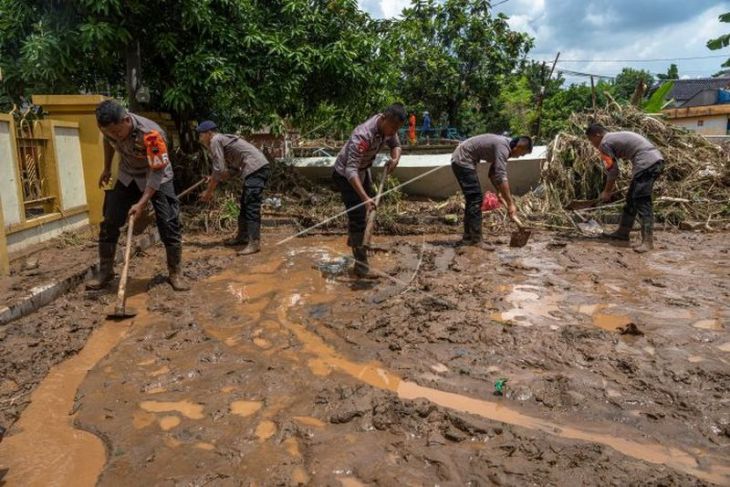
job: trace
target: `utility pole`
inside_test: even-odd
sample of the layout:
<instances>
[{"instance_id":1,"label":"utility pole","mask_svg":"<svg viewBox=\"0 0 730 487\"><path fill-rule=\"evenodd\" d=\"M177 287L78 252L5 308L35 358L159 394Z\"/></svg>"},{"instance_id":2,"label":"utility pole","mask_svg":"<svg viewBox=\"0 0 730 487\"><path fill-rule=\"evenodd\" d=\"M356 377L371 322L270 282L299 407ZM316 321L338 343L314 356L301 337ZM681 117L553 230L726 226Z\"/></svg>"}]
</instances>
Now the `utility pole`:
<instances>
[{"instance_id":1,"label":"utility pole","mask_svg":"<svg viewBox=\"0 0 730 487\"><path fill-rule=\"evenodd\" d=\"M547 78L543 78L542 83L538 97L537 104L537 116L534 134L534 138L538 138L540 134L541 122L541 118L542 108L546 90L546 83L551 79L560 55L560 52L558 52L553 63L549 74Z\"/></svg>"}]
</instances>

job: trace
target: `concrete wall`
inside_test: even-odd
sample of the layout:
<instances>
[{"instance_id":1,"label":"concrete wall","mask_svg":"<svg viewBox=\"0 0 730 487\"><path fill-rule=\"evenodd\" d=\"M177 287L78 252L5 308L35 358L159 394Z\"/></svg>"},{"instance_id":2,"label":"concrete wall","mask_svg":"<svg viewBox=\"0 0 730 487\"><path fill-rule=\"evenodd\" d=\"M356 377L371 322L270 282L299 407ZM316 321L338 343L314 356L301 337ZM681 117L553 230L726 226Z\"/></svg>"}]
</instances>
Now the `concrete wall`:
<instances>
[{"instance_id":1,"label":"concrete wall","mask_svg":"<svg viewBox=\"0 0 730 487\"><path fill-rule=\"evenodd\" d=\"M713 116L706 116L682 118L670 120L673 124L703 135L726 135L728 132L728 115L715 115ZM702 125L698 125L701 120Z\"/></svg>"},{"instance_id":2,"label":"concrete wall","mask_svg":"<svg viewBox=\"0 0 730 487\"><path fill-rule=\"evenodd\" d=\"M87 212L82 212L65 218L58 218L42 224L36 225L11 233L6 236L7 242L7 251L11 255L20 251L32 245L36 245L59 236L63 233L69 231L80 230L89 225L89 218Z\"/></svg>"},{"instance_id":3,"label":"concrete wall","mask_svg":"<svg viewBox=\"0 0 730 487\"><path fill-rule=\"evenodd\" d=\"M69 126L55 121L53 127L55 154L58 165L59 185L61 189L61 202L60 206L62 210L70 210L87 204L84 179L79 132L78 126Z\"/></svg>"},{"instance_id":4,"label":"concrete wall","mask_svg":"<svg viewBox=\"0 0 730 487\"><path fill-rule=\"evenodd\" d=\"M22 220L22 197L17 161L17 151L15 141L15 130L11 115L3 115L0 118L0 197L2 201L4 225L8 226L20 223Z\"/></svg>"},{"instance_id":5,"label":"concrete wall","mask_svg":"<svg viewBox=\"0 0 730 487\"><path fill-rule=\"evenodd\" d=\"M56 199L49 201L51 210L40 216L27 219L19 171L15 122L10 115L0 115L0 208L2 212L0 244L0 265L5 257L29 247L54 238L64 232L77 230L89 224L89 218L84 180L84 172L79 130L79 124L48 119L42 120L39 125L39 133L48 143L44 161L50 194Z\"/></svg>"}]
</instances>

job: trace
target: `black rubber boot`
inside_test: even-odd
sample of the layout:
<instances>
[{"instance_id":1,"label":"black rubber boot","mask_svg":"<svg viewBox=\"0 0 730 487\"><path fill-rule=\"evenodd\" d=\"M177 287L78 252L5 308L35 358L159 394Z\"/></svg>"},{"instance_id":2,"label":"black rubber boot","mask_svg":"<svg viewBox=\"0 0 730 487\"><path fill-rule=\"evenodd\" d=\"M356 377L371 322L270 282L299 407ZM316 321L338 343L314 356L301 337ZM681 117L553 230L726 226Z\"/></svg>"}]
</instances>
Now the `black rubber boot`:
<instances>
[{"instance_id":1,"label":"black rubber boot","mask_svg":"<svg viewBox=\"0 0 730 487\"><path fill-rule=\"evenodd\" d=\"M166 251L168 270L169 275L168 279L172 287L176 291L186 291L190 289L190 287L185 280L182 273L182 263L181 259L182 255L182 246L171 246L166 247Z\"/></svg>"},{"instance_id":2,"label":"black rubber boot","mask_svg":"<svg viewBox=\"0 0 730 487\"><path fill-rule=\"evenodd\" d=\"M355 261L354 272L356 276L361 278L368 277L370 273L368 260L367 249L362 246L357 247L352 248Z\"/></svg>"},{"instance_id":3,"label":"black rubber boot","mask_svg":"<svg viewBox=\"0 0 730 487\"><path fill-rule=\"evenodd\" d=\"M99 246L99 269L92 279L87 283L86 288L90 290L99 290L104 288L114 277L114 260L116 252L116 244L100 243Z\"/></svg>"},{"instance_id":4,"label":"black rubber boot","mask_svg":"<svg viewBox=\"0 0 730 487\"><path fill-rule=\"evenodd\" d=\"M642 241L640 245L634 248L634 251L638 253L645 253L650 251L654 249L653 234L653 223L649 222L650 223L642 223L641 230Z\"/></svg>"},{"instance_id":5,"label":"black rubber boot","mask_svg":"<svg viewBox=\"0 0 730 487\"><path fill-rule=\"evenodd\" d=\"M630 241L630 234L631 228L629 227L619 226L617 230L613 232L608 233L604 232L602 235L603 238L614 240L626 241Z\"/></svg>"},{"instance_id":6,"label":"black rubber boot","mask_svg":"<svg viewBox=\"0 0 730 487\"><path fill-rule=\"evenodd\" d=\"M246 226L248 238L248 242L245 248L244 248L236 254L240 256L244 255L248 255L260 252L260 222L247 222Z\"/></svg>"},{"instance_id":7,"label":"black rubber boot","mask_svg":"<svg viewBox=\"0 0 730 487\"><path fill-rule=\"evenodd\" d=\"M235 237L225 240L224 243L225 246L240 246L249 244L249 239L248 234L246 230L239 227L239 229Z\"/></svg>"}]
</instances>

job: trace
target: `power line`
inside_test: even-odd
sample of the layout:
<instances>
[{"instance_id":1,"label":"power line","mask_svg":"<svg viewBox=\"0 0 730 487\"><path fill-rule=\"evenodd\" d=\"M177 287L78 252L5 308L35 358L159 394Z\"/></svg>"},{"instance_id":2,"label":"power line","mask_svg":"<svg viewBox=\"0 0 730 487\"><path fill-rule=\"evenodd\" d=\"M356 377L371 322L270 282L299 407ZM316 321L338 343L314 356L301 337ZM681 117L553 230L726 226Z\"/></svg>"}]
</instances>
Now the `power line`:
<instances>
[{"instance_id":1,"label":"power line","mask_svg":"<svg viewBox=\"0 0 730 487\"><path fill-rule=\"evenodd\" d=\"M624 62L628 63L657 62L683 61L692 60L697 60L719 58L726 58L730 54L721 54L719 55L700 56L690 57L666 58L640 59L619 59L611 60L589 59L585 59L581 60L577 59L560 59L558 63L613 63ZM547 61L539 60L535 59L536 62L549 62Z\"/></svg>"},{"instance_id":2,"label":"power line","mask_svg":"<svg viewBox=\"0 0 730 487\"><path fill-rule=\"evenodd\" d=\"M491 6L492 9L498 6L508 2L510 0L502 0L502 1L492 5Z\"/></svg>"}]
</instances>

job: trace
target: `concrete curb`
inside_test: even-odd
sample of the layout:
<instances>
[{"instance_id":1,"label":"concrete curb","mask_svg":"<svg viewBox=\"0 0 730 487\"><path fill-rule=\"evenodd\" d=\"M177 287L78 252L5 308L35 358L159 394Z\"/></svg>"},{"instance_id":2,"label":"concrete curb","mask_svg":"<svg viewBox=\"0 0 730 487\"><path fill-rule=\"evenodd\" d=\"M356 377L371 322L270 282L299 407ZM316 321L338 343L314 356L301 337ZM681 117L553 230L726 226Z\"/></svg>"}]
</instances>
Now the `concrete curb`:
<instances>
[{"instance_id":1,"label":"concrete curb","mask_svg":"<svg viewBox=\"0 0 730 487\"><path fill-rule=\"evenodd\" d=\"M77 286L81 283L91 278L99 263L95 262L82 269L71 271L66 277L31 288L26 296L15 299L12 303L0 307L0 326L5 325L13 321L28 315L48 304ZM136 251L145 250L159 242L158 232L154 231L137 236L134 241ZM123 256L119 251L115 261L120 262Z\"/></svg>"}]
</instances>

